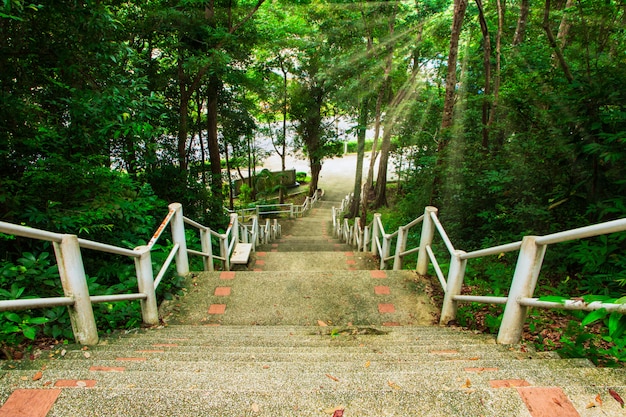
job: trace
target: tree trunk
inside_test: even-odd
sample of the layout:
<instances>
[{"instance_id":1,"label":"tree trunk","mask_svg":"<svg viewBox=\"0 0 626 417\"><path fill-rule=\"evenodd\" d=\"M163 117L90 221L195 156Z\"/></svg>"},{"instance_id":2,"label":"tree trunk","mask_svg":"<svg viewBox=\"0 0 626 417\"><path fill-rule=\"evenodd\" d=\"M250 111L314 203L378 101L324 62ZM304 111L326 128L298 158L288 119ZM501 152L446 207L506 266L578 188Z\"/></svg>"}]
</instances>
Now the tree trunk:
<instances>
[{"instance_id":1,"label":"tree trunk","mask_svg":"<svg viewBox=\"0 0 626 417\"><path fill-rule=\"evenodd\" d=\"M368 110L369 100L367 99L362 100L359 111L357 134L357 160L355 172L354 197L352 205L350 208L350 217L353 218L358 215L361 198L361 194L363 171L364 153L368 116Z\"/></svg>"},{"instance_id":2,"label":"tree trunk","mask_svg":"<svg viewBox=\"0 0 626 417\"><path fill-rule=\"evenodd\" d=\"M220 85L219 79L212 74L209 79L207 91L207 138L210 162L211 176L211 187L212 195L216 198L223 200L222 187L221 162L218 135L218 97Z\"/></svg>"},{"instance_id":3,"label":"tree trunk","mask_svg":"<svg viewBox=\"0 0 626 417\"><path fill-rule=\"evenodd\" d=\"M446 80L446 87L443 114L441 128L442 136L437 145L437 157L435 173L432 185L430 203L432 205L436 204L439 194L441 186L441 171L444 161L444 151L450 140L450 129L453 125L453 117L455 101L455 93L457 81L456 72L457 67L458 49L462 25L466 9L468 4L467 0L454 0L454 13L451 31L450 47Z\"/></svg>"},{"instance_id":4,"label":"tree trunk","mask_svg":"<svg viewBox=\"0 0 626 417\"><path fill-rule=\"evenodd\" d=\"M373 140L372 149L370 153L370 159L367 178L366 177L365 189L369 192L373 192L373 186L374 168L376 160L378 156L378 143L380 135L382 101L385 94L386 85L383 84L378 92L375 110L374 136ZM368 197L364 196L364 201Z\"/></svg>"},{"instance_id":5,"label":"tree trunk","mask_svg":"<svg viewBox=\"0 0 626 417\"><path fill-rule=\"evenodd\" d=\"M382 143L381 148L377 179L375 189L375 195L374 208L378 208L387 205L386 191L387 179L387 172L390 148L391 148L391 136L392 128L391 123L385 123Z\"/></svg>"},{"instance_id":6,"label":"tree trunk","mask_svg":"<svg viewBox=\"0 0 626 417\"><path fill-rule=\"evenodd\" d=\"M288 75L281 58L280 63L281 70L283 74L283 99L282 114L283 118L282 123L282 152L280 153L281 159L281 168L284 173L286 169L286 157L287 123L288 101ZM279 192L279 203L283 205L285 198L284 187L280 187Z\"/></svg>"},{"instance_id":7,"label":"tree trunk","mask_svg":"<svg viewBox=\"0 0 626 417\"><path fill-rule=\"evenodd\" d=\"M384 79L377 99L376 110L375 135L370 162L367 180L368 195L374 191L374 195L377 196L378 185L375 190L373 187L373 176L375 161L378 154L377 150L381 121L381 116L382 102L385 96L390 97L392 88L391 83L391 74L393 66L393 58L395 47L395 42L389 42L386 47L387 53L384 74ZM394 3L392 11L388 19L388 24L389 38L393 40L395 28L395 22L398 4ZM380 173L382 160L382 155L379 164L379 172L378 177L380 177ZM387 125L385 122L385 130L383 133L383 141L386 134ZM381 146L381 154L383 149ZM386 168L385 175L386 177Z\"/></svg>"},{"instance_id":8,"label":"tree trunk","mask_svg":"<svg viewBox=\"0 0 626 417\"><path fill-rule=\"evenodd\" d=\"M563 12L561 21L557 35L557 38L560 49L563 50L567 44L569 31L571 27L571 23L568 17L569 10L573 6L574 2L573 0L567 0Z\"/></svg>"},{"instance_id":9,"label":"tree trunk","mask_svg":"<svg viewBox=\"0 0 626 417\"><path fill-rule=\"evenodd\" d=\"M475 0L479 13L479 19L481 30L483 37L483 62L485 82L484 87L484 94L482 106L482 122L483 126L482 131L482 145L483 149L487 150L489 146L489 120L491 93L491 43L487 23L484 14L482 0Z\"/></svg>"},{"instance_id":10,"label":"tree trunk","mask_svg":"<svg viewBox=\"0 0 626 417\"><path fill-rule=\"evenodd\" d=\"M545 4L543 26L549 41L549 43L553 50L562 69L567 80L571 83L575 80L570 70L568 65L565 60L562 50L559 46L555 38L550 26L549 16L550 12L550 0L546 0L546 6Z\"/></svg>"},{"instance_id":11,"label":"tree trunk","mask_svg":"<svg viewBox=\"0 0 626 417\"><path fill-rule=\"evenodd\" d=\"M530 0L522 0L520 8L520 14L518 19L515 33L513 41L513 46L521 44L524 40L528 18L530 10Z\"/></svg>"},{"instance_id":12,"label":"tree trunk","mask_svg":"<svg viewBox=\"0 0 626 417\"><path fill-rule=\"evenodd\" d=\"M321 129L321 124L322 120L321 109L324 96L324 91L320 86L315 86L311 88L310 94L313 99L313 105L309 110L306 120L306 133L303 138L307 147L311 172L311 182L309 186L309 196L311 197L317 192L320 172L322 167L322 149L320 149Z\"/></svg>"},{"instance_id":13,"label":"tree trunk","mask_svg":"<svg viewBox=\"0 0 626 417\"><path fill-rule=\"evenodd\" d=\"M456 73L458 53L458 49L462 25L466 9L468 4L467 0L454 0L454 15L451 30L450 48L447 65L446 88L443 115L441 127L442 131L446 130L452 126L453 122L453 114L455 98L455 91L457 80ZM444 140L439 142L439 150L446 146L446 141Z\"/></svg>"},{"instance_id":14,"label":"tree trunk","mask_svg":"<svg viewBox=\"0 0 626 417\"><path fill-rule=\"evenodd\" d=\"M504 23L504 9L502 4L502 0L496 0L498 15L498 25L496 37L496 66L494 79L493 98L488 124L490 128L496 117L496 113L499 101L499 93L501 81L501 49L502 31ZM497 146L501 148L503 145L503 139L501 133L496 139Z\"/></svg>"}]
</instances>

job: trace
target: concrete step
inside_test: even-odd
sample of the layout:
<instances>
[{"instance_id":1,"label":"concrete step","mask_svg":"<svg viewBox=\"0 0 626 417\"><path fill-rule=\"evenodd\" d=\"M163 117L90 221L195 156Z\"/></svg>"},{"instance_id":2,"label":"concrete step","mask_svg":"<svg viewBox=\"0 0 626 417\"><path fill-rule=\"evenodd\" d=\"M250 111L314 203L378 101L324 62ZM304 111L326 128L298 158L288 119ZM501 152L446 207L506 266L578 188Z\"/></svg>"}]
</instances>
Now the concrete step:
<instances>
[{"instance_id":1,"label":"concrete step","mask_svg":"<svg viewBox=\"0 0 626 417\"><path fill-rule=\"evenodd\" d=\"M249 266L251 269L260 268L264 271L321 271L344 270L372 270L377 266L378 262L371 255L364 253L344 252L339 250L330 252L330 251L317 252L313 254L309 252L283 251L277 251L261 252L257 251L252 257Z\"/></svg>"},{"instance_id":2,"label":"concrete step","mask_svg":"<svg viewBox=\"0 0 626 417\"><path fill-rule=\"evenodd\" d=\"M336 271L247 271L226 273L214 272L197 273L187 285L190 289L184 297L165 303L162 313L163 318L172 324L274 325L291 325L308 326L316 324L320 321L337 326L355 325L380 326L387 324L400 325L423 325L432 323L435 308L424 289L428 283L411 271ZM228 289L228 296L220 293L224 288ZM375 278L381 274L387 278ZM223 309L218 312L215 306Z\"/></svg>"},{"instance_id":3,"label":"concrete step","mask_svg":"<svg viewBox=\"0 0 626 417\"><path fill-rule=\"evenodd\" d=\"M623 394L626 389L626 369L594 368L588 360L560 359L552 354L543 356L520 346L496 345L491 337L455 329L426 326L416 327L330 329L322 327L276 326L166 326L161 328L121 332L86 350L76 346L67 346L64 357L52 352L56 359L46 360L4 362L0 374L4 383L0 391L0 400L5 401L14 390L61 390L47 416L222 416L226 415L273 416L279 415L330 416L336 408L345 409L345 416L532 416L524 398L558 392L564 396L543 400L552 408L551 415L559 415L560 407L572 407L580 416L621 415L622 409L608 394L609 388ZM602 407L587 408L599 394L604 398ZM520 388L505 388L512 385L526 385Z\"/></svg>"},{"instance_id":4,"label":"concrete step","mask_svg":"<svg viewBox=\"0 0 626 417\"><path fill-rule=\"evenodd\" d=\"M343 244L331 242L326 242L314 243L317 241L312 241L308 243L292 243L288 241L278 241L268 245L263 245L257 248L257 251L265 251L272 252L270 251L285 252L301 252L299 253L307 252L311 253L316 252L345 252L353 250L351 246Z\"/></svg>"},{"instance_id":5,"label":"concrete step","mask_svg":"<svg viewBox=\"0 0 626 417\"><path fill-rule=\"evenodd\" d=\"M600 371L588 368L555 367L555 363L547 370L541 367L522 369L507 368L502 370L478 372L462 367L436 369L430 368L403 370L398 367L371 365L366 369L363 364L350 363L340 367L333 362L323 366L270 363L208 363L208 369L197 367L184 368L184 364L174 362L169 367L165 364L157 369L133 370L128 363L118 363L111 368L87 361L81 367L69 369L44 369L42 379L53 382L60 380L96 380L99 389L115 390L124 387L149 387L158 389L179 388L193 389L217 387L221 390L236 392L254 391L260 389L276 392L286 391L299 392L320 389L355 391L376 391L386 388L389 380L406 391L420 392L435 392L442 389L460 389L466 386L487 389L493 380L523 380L533 386L552 386L585 387L593 385L599 387L625 387L624 373L614 369ZM35 373L31 370L6 372L3 381L17 388L29 388L37 385L29 377Z\"/></svg>"},{"instance_id":6,"label":"concrete step","mask_svg":"<svg viewBox=\"0 0 626 417\"><path fill-rule=\"evenodd\" d=\"M529 417L530 415L515 390L472 390L468 396L468 389L442 390L427 396L424 392L408 392L383 386L380 390L363 392L318 389L302 392L287 391L273 392L260 387L255 391L239 392L223 391L212 385L207 387L154 389L150 387L119 387L115 390L93 388L65 388L46 417L88 416L92 417L200 416L207 417L244 416L272 417L281 416L316 417L331 416L334 409L345 409L345 416L372 417L388 416L392 417L425 416L435 417L492 415L518 417ZM10 390L0 390L0 399L4 401L8 397Z\"/></svg>"}]
</instances>

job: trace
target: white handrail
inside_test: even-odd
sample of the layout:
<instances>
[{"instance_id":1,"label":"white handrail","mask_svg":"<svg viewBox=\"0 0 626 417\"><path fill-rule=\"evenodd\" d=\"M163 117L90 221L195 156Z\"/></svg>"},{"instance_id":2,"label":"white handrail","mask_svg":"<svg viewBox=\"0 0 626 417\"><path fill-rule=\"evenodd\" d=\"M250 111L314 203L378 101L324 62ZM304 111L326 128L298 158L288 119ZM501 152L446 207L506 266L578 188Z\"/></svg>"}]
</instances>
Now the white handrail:
<instances>
[{"instance_id":1,"label":"white handrail","mask_svg":"<svg viewBox=\"0 0 626 417\"><path fill-rule=\"evenodd\" d=\"M380 214L375 214L372 223L361 230L356 221L352 227L347 221L342 224L339 220L340 211L333 207L333 226L338 237L343 237L347 243L357 246L357 250L361 250L361 242L364 251L371 245L371 254L380 256L381 262L380 268L384 269L386 260L394 258L394 270L401 267L403 256L419 251L417 273L426 274L429 261L433 265L437 277L445 293L440 323L444 324L456 317L456 306L458 302L477 302L495 304L506 304L504 316L498 337L498 343L517 343L520 338L527 307L593 311L603 308L610 312L626 313L626 304L617 304L602 302L585 303L577 299L566 300L562 302L548 302L532 297L547 246L551 244L613 233L626 231L626 219L620 219L543 236L526 236L523 240L469 252L456 250L436 214L437 208L427 207L424 215L401 227L394 233L386 235ZM508 297L469 295L460 295L467 261L472 259L520 250L519 257ZM451 257L450 268L447 281L438 263L431 245L434 229L438 232ZM407 249L405 247L408 230L422 221L422 235L419 247ZM396 254L392 257L388 256L388 252L394 238L396 238ZM342 202L341 209L345 208L350 200L349 194ZM362 231L364 240L359 241ZM344 238L351 235L352 239Z\"/></svg>"}]
</instances>

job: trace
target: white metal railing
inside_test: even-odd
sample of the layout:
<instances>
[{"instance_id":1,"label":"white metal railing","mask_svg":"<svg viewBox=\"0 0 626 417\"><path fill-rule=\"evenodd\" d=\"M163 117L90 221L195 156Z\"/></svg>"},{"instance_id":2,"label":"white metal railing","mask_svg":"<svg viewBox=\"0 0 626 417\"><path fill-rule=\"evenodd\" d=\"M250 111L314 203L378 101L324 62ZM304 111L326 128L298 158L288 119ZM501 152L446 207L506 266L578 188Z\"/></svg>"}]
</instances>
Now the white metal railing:
<instances>
[{"instance_id":1,"label":"white metal railing","mask_svg":"<svg viewBox=\"0 0 626 417\"><path fill-rule=\"evenodd\" d=\"M545 253L548 245L612 233L626 231L626 218L543 236L526 236L520 241L469 252L456 249L438 218L436 207L426 207L424 214L391 234L386 234L379 214L375 214L371 224L361 229L359 218L351 226L346 218L342 223L340 217L346 206L342 201L341 209L333 208L332 212L335 235L347 243L357 247L359 251L367 251L369 247L372 254L380 258L380 268L384 270L387 261L394 259L393 270L402 269L403 257L418 252L416 271L423 275L427 274L429 264L432 264L436 275L445 293L441 314L440 323L445 324L456 318L458 302L473 302L505 305L502 322L497 339L498 343L509 344L520 342L527 307L592 311L600 309L626 314L626 304L616 304L597 301L586 303L577 298L556 302L543 301L533 296ZM468 295L460 295L468 260L488 256L497 255L519 250L518 260L507 297ZM442 270L432 248L435 231L439 235L450 255L450 261L447 278ZM407 239L410 229L420 223L422 224L419 246L407 249ZM390 257L390 247L395 244L395 254ZM350 201L348 195L344 201Z\"/></svg>"},{"instance_id":2,"label":"white metal railing","mask_svg":"<svg viewBox=\"0 0 626 417\"><path fill-rule=\"evenodd\" d=\"M286 215L290 218L302 217L308 211L313 208L315 204L323 197L323 190L319 190L311 197L306 197L302 205L294 205L293 203L285 204L261 204L251 208L243 208L232 211L226 208L225 209L229 214L236 213L245 221L249 221L253 217L262 218L271 215Z\"/></svg>"},{"instance_id":3,"label":"white metal railing","mask_svg":"<svg viewBox=\"0 0 626 417\"><path fill-rule=\"evenodd\" d=\"M214 271L214 262L220 260L224 269L230 269L230 257L236 244L241 240L252 243L253 250L261 239L265 244L280 236L280 226L275 219L272 225L268 219L263 229L259 226L256 216L248 226L239 223L237 214L231 214L231 220L227 231L223 234L217 233L209 228L183 216L182 207L180 203L171 203L168 213L146 246L137 246L132 250L79 238L74 235L55 233L4 222L0 222L0 232L23 237L52 242L54 249L64 294L64 297L56 297L10 300L0 300L0 311L17 310L67 305L76 339L81 344L90 345L98 343L98 335L92 307L94 303L140 300L143 322L148 325L155 325L159 323L156 293L156 289L164 277L171 263L175 260L177 274L183 276L189 273L188 254L203 256L204 270ZM93 296L89 293L81 252L81 248L130 257L134 260L137 279L138 291L134 293ZM154 277L151 250L168 225L170 226L173 245L164 262ZM185 224L200 230L201 251L188 249L185 234ZM214 240L219 248L219 256L214 254L213 245Z\"/></svg>"}]
</instances>

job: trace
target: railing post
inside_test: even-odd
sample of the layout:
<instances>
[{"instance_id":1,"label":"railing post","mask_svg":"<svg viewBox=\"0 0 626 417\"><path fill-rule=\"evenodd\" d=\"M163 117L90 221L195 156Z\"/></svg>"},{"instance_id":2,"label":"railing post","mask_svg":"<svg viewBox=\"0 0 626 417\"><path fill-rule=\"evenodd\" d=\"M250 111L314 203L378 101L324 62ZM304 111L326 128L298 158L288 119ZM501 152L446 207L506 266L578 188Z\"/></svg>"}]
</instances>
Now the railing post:
<instances>
[{"instance_id":1,"label":"railing post","mask_svg":"<svg viewBox=\"0 0 626 417\"><path fill-rule=\"evenodd\" d=\"M290 219L294 217L294 206L292 202L290 205Z\"/></svg>"},{"instance_id":2,"label":"railing post","mask_svg":"<svg viewBox=\"0 0 626 417\"><path fill-rule=\"evenodd\" d=\"M140 252L140 256L135 258L135 265L139 292L144 294L148 297L141 301L142 319L145 324L150 325L155 325L159 323L158 310L154 285L151 255L149 247L145 246L139 246L133 250Z\"/></svg>"},{"instance_id":3,"label":"railing post","mask_svg":"<svg viewBox=\"0 0 626 417\"><path fill-rule=\"evenodd\" d=\"M203 257L204 271L214 271L213 258L211 236L210 229L201 229L200 233L202 252L210 254Z\"/></svg>"},{"instance_id":4,"label":"railing post","mask_svg":"<svg viewBox=\"0 0 626 417\"><path fill-rule=\"evenodd\" d=\"M360 245L358 237L360 219L359 217L355 217L353 227L352 245L357 247L357 251L359 251L359 245Z\"/></svg>"},{"instance_id":5,"label":"railing post","mask_svg":"<svg viewBox=\"0 0 626 417\"><path fill-rule=\"evenodd\" d=\"M546 249L546 245L537 245L535 236L525 236L522 241L517 263L507 301L504 311L501 326L497 338L497 342L501 344L514 344L520 342L527 311L527 307L521 305L517 302L521 298L530 298L533 294L541 268Z\"/></svg>"},{"instance_id":6,"label":"railing post","mask_svg":"<svg viewBox=\"0 0 626 417\"><path fill-rule=\"evenodd\" d=\"M395 254L394 259L393 270L402 270L402 258L401 254L406 250L406 247L408 238L408 234L404 227L399 227Z\"/></svg>"},{"instance_id":7,"label":"railing post","mask_svg":"<svg viewBox=\"0 0 626 417\"><path fill-rule=\"evenodd\" d=\"M98 334L89 293L81 254L77 236L73 235L64 235L60 243L54 243L54 247L59 271L65 296L70 297L74 300L74 304L68 307L73 332L77 341L84 345L93 345L98 343Z\"/></svg>"},{"instance_id":8,"label":"railing post","mask_svg":"<svg viewBox=\"0 0 626 417\"><path fill-rule=\"evenodd\" d=\"M183 216L182 205L179 203L173 203L168 206L170 210L175 210L174 216L172 217L171 224L171 230L173 242L180 245L175 258L177 273L180 276L186 276L189 272L189 266Z\"/></svg>"},{"instance_id":9,"label":"railing post","mask_svg":"<svg viewBox=\"0 0 626 417\"><path fill-rule=\"evenodd\" d=\"M363 230L362 251L365 252L367 251L367 243L370 238L370 230L369 226L366 225L363 229Z\"/></svg>"},{"instance_id":10,"label":"railing post","mask_svg":"<svg viewBox=\"0 0 626 417\"><path fill-rule=\"evenodd\" d=\"M228 254L228 236L224 234L221 234L219 240L220 238L220 256L224 259L223 262L223 266L225 271L229 271L230 269L230 262Z\"/></svg>"},{"instance_id":11,"label":"railing post","mask_svg":"<svg viewBox=\"0 0 626 417\"><path fill-rule=\"evenodd\" d=\"M428 270L429 259L426 247L431 245L434 235L435 227L430 213L437 213L438 209L436 207L426 206L424 214L424 218L422 224L422 228L417 261L416 272L421 275L426 275Z\"/></svg>"},{"instance_id":12,"label":"railing post","mask_svg":"<svg viewBox=\"0 0 626 417\"><path fill-rule=\"evenodd\" d=\"M232 214L231 217L232 228L231 229L232 236L235 243L239 241L239 228L238 215L236 214Z\"/></svg>"},{"instance_id":13,"label":"railing post","mask_svg":"<svg viewBox=\"0 0 626 417\"><path fill-rule=\"evenodd\" d=\"M371 235L371 241L372 239L371 247L371 251L372 255L376 255L377 249L376 244L376 240L378 236L379 232L379 225L378 221L381 217L381 213L375 213L374 216L373 223L373 227Z\"/></svg>"},{"instance_id":14,"label":"railing post","mask_svg":"<svg viewBox=\"0 0 626 417\"><path fill-rule=\"evenodd\" d=\"M440 325L445 325L456 318L457 308L457 303L454 299L455 296L460 294L462 288L467 261L460 256L467 252L456 250L454 254L451 257L450 266L442 309L440 320Z\"/></svg>"},{"instance_id":15,"label":"railing post","mask_svg":"<svg viewBox=\"0 0 626 417\"><path fill-rule=\"evenodd\" d=\"M383 240L382 251L380 258L381 258L380 267L381 270L384 270L386 266L386 259L389 255L390 249L390 242L391 238L386 235L382 235Z\"/></svg>"}]
</instances>

